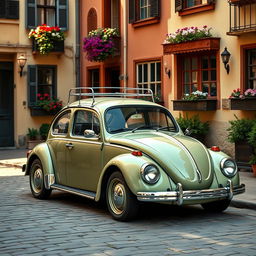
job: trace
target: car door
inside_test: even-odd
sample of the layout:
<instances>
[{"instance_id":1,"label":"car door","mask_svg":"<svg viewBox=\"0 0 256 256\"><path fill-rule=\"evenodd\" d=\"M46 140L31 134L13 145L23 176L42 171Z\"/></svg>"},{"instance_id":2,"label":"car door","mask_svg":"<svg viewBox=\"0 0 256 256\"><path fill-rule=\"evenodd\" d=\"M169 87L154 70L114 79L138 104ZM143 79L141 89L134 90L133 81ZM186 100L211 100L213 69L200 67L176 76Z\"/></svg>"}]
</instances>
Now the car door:
<instances>
[{"instance_id":1,"label":"car door","mask_svg":"<svg viewBox=\"0 0 256 256\"><path fill-rule=\"evenodd\" d=\"M66 166L66 156L67 146L65 146L69 143L68 134L71 115L71 111L69 110L68 110L59 115L54 122L51 129L50 136L47 141L50 150L55 172L56 183L63 185L67 185Z\"/></svg>"},{"instance_id":2,"label":"car door","mask_svg":"<svg viewBox=\"0 0 256 256\"><path fill-rule=\"evenodd\" d=\"M99 119L96 113L90 110L78 109L74 114L74 120L69 142L71 146L67 149L66 160L67 180L70 187L78 188L89 191L96 191L99 178L102 167L102 140L100 134L100 126Z\"/></svg>"}]
</instances>

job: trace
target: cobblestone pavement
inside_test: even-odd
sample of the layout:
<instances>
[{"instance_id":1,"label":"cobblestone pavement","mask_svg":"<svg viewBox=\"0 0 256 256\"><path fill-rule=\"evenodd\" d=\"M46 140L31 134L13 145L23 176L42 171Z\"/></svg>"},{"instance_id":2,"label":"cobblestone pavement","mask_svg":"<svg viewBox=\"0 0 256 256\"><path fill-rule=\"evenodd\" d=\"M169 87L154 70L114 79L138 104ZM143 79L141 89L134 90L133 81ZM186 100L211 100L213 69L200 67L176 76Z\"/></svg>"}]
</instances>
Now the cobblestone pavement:
<instances>
[{"instance_id":1,"label":"cobblestone pavement","mask_svg":"<svg viewBox=\"0 0 256 256\"><path fill-rule=\"evenodd\" d=\"M33 199L30 192L28 176L22 176L20 169L12 169L0 166L0 187L1 191L0 204L0 256L11 255L48 255L91 255L95 256L104 255L110 256L135 255L199 255L256 255L256 211L229 207L225 213L219 214L212 214L206 213L199 207L188 207L184 208L156 205L148 205L143 208L138 219L132 222L124 223L115 221L111 218L106 209L86 199L60 192L54 192L48 201Z\"/></svg>"}]
</instances>

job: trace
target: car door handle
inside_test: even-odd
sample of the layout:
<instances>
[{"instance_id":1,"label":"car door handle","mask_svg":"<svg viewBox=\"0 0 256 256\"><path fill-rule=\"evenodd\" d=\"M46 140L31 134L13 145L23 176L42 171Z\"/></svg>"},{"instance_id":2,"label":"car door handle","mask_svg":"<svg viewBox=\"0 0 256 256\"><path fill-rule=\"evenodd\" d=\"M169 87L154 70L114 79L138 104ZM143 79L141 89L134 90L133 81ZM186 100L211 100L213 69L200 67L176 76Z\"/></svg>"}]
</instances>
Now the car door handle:
<instances>
[{"instance_id":1,"label":"car door handle","mask_svg":"<svg viewBox=\"0 0 256 256\"><path fill-rule=\"evenodd\" d=\"M72 148L73 150L74 145L72 143L69 143L65 144L66 147L71 150Z\"/></svg>"}]
</instances>

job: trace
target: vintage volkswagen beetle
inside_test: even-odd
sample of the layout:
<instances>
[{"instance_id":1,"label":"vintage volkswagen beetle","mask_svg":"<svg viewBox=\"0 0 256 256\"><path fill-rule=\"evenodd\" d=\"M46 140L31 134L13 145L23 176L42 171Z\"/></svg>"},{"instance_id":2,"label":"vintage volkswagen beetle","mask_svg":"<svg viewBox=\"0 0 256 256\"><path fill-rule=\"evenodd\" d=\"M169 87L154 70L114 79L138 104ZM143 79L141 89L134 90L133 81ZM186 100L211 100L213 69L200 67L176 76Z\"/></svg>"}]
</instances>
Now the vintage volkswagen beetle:
<instances>
[{"instance_id":1,"label":"vintage volkswagen beetle","mask_svg":"<svg viewBox=\"0 0 256 256\"><path fill-rule=\"evenodd\" d=\"M55 189L76 194L98 201L105 201L112 216L118 220L128 220L136 216L138 210L139 202L148 202L165 203L181 205L190 204L201 204L205 210L222 211L228 207L233 195L245 192L245 186L240 184L236 162L216 148L208 149L201 143L192 137L185 136L169 111L165 108L152 102L126 97L134 94L125 92L115 94L120 98L106 97L97 97L92 88L92 93L69 93L78 96L89 95L93 98L81 99L63 108L54 118L46 142L38 145L30 152L24 171L26 175L30 175L30 185L33 196L40 199L45 199L51 194L51 190Z\"/></svg>"}]
</instances>

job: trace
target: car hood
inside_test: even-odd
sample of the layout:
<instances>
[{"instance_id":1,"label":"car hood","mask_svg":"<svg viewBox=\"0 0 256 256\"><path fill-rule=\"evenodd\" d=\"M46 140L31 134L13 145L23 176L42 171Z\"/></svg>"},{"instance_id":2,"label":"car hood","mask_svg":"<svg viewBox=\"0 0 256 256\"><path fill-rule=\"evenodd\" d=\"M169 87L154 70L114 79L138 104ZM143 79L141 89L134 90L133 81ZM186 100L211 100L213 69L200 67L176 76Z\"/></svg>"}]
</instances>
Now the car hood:
<instances>
[{"instance_id":1,"label":"car hood","mask_svg":"<svg viewBox=\"0 0 256 256\"><path fill-rule=\"evenodd\" d=\"M109 142L115 144L126 146L142 151L145 154L149 156L160 165L175 183L181 183L184 190L195 189L202 189L209 188L213 180L213 173L211 159L210 155L206 147L198 141L190 137L178 134L172 135L166 133L153 131L149 132L140 131L136 133L122 134L115 135L109 138Z\"/></svg>"}]
</instances>

